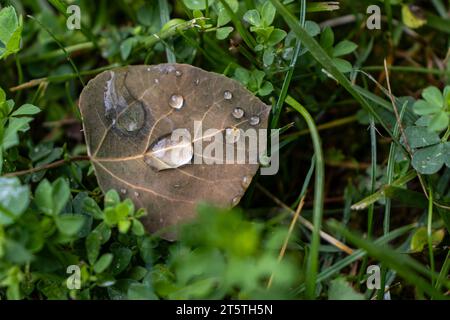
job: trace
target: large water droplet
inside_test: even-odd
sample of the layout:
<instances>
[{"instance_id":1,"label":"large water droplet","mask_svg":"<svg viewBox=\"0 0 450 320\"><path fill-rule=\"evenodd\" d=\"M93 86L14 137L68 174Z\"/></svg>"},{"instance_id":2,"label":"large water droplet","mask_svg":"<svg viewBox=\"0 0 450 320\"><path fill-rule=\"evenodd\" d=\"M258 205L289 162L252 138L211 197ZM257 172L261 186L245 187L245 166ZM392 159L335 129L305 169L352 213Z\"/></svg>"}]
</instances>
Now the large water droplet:
<instances>
[{"instance_id":1,"label":"large water droplet","mask_svg":"<svg viewBox=\"0 0 450 320\"><path fill-rule=\"evenodd\" d=\"M139 192L135 191L134 193L135 197L139 197L140 196Z\"/></svg>"},{"instance_id":2,"label":"large water droplet","mask_svg":"<svg viewBox=\"0 0 450 320\"><path fill-rule=\"evenodd\" d=\"M193 147L190 132L186 129L177 129L169 135L161 138L154 143L144 157L145 162L154 169L158 171L177 168L189 163L193 156Z\"/></svg>"},{"instance_id":3,"label":"large water droplet","mask_svg":"<svg viewBox=\"0 0 450 320\"><path fill-rule=\"evenodd\" d=\"M184 98L180 95L174 94L170 97L169 102L170 107L174 108L175 109L180 109L182 108L184 103Z\"/></svg>"},{"instance_id":4,"label":"large water droplet","mask_svg":"<svg viewBox=\"0 0 450 320\"><path fill-rule=\"evenodd\" d=\"M244 115L244 110L238 107L236 108L232 111L232 116L237 119L241 119Z\"/></svg>"},{"instance_id":5,"label":"large water droplet","mask_svg":"<svg viewBox=\"0 0 450 320\"><path fill-rule=\"evenodd\" d=\"M183 73L181 71L177 70L175 72L176 77L181 77Z\"/></svg>"},{"instance_id":6,"label":"large water droplet","mask_svg":"<svg viewBox=\"0 0 450 320\"><path fill-rule=\"evenodd\" d=\"M224 92L224 99L227 100L231 100L233 96L231 92L227 90Z\"/></svg>"},{"instance_id":7,"label":"large water droplet","mask_svg":"<svg viewBox=\"0 0 450 320\"><path fill-rule=\"evenodd\" d=\"M258 116L252 116L249 121L250 125L258 125L260 122L260 117Z\"/></svg>"}]
</instances>

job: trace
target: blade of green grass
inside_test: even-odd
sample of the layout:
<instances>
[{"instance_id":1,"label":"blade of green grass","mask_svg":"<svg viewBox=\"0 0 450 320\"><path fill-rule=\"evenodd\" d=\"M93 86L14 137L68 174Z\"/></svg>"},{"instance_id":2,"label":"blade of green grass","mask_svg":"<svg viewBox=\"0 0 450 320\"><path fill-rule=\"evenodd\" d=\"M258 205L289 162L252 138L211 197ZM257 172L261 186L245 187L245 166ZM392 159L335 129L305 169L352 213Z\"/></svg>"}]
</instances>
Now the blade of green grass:
<instances>
[{"instance_id":1,"label":"blade of green grass","mask_svg":"<svg viewBox=\"0 0 450 320\"><path fill-rule=\"evenodd\" d=\"M169 12L167 0L158 0L158 3L160 15L161 29L170 19L170 12ZM167 61L169 63L176 63L176 59L175 54L172 47L172 43L170 41L167 47L166 45L166 50L165 48Z\"/></svg>"},{"instance_id":2,"label":"blade of green grass","mask_svg":"<svg viewBox=\"0 0 450 320\"><path fill-rule=\"evenodd\" d=\"M306 284L306 288L307 296L311 299L315 298L316 279L317 277L320 240L320 233L324 202L324 163L323 154L320 137L316 126L313 119L306 109L301 104L288 95L285 102L298 112L299 112L306 122L311 134L315 156L315 176L313 208L313 229L311 241L311 246L307 260L306 273L307 277Z\"/></svg>"},{"instance_id":3,"label":"blade of green grass","mask_svg":"<svg viewBox=\"0 0 450 320\"><path fill-rule=\"evenodd\" d=\"M371 115L370 120L370 129L371 151L371 172L370 176L371 182L371 191L372 195L375 191L376 186L377 164L377 150L376 129L374 119ZM369 240L372 236L373 225L374 211L374 202L368 206L367 221L367 237ZM368 261L367 257L364 257L359 273L358 279L358 284L360 284L362 279L365 274L365 271L367 267Z\"/></svg>"},{"instance_id":4,"label":"blade of green grass","mask_svg":"<svg viewBox=\"0 0 450 320\"><path fill-rule=\"evenodd\" d=\"M444 262L437 280L435 286L438 290L442 287L443 283L444 282L445 282L448 276L450 267L450 251L448 251L447 254L446 258Z\"/></svg>"},{"instance_id":5,"label":"blade of green grass","mask_svg":"<svg viewBox=\"0 0 450 320\"><path fill-rule=\"evenodd\" d=\"M281 112L287 93L292 77L295 67L301 48L301 39L297 38L294 52L289 65L288 70L285 76L281 90L276 104L273 110L273 116L271 122L271 128L276 128L278 125L279 119ZM302 26L306 25L305 24L306 10L306 0L301 0L300 14L299 21Z\"/></svg>"},{"instance_id":6,"label":"blade of green grass","mask_svg":"<svg viewBox=\"0 0 450 320\"><path fill-rule=\"evenodd\" d=\"M395 143L391 143L390 150L388 158L387 171L387 184L390 185L393 183L394 177L395 162L395 158L397 147ZM385 201L385 208L383 220L383 234L385 235L389 233L390 227L390 216L392 204L391 200L388 196ZM384 290L386 282L387 269L381 264L381 288L383 289L378 292L378 299L381 300L384 298ZM394 128L394 136L398 137L400 130L400 125L402 121L404 116L407 104L406 103L401 107L399 118L401 122L397 122Z\"/></svg>"},{"instance_id":7,"label":"blade of green grass","mask_svg":"<svg viewBox=\"0 0 450 320\"><path fill-rule=\"evenodd\" d=\"M428 198L429 204L428 209L427 230L427 239L429 255L430 262L430 266L432 273L432 283L434 283L435 279L433 275L435 271L434 251L433 250L432 228L433 212L433 191L430 186L429 189L429 200Z\"/></svg>"}]
</instances>

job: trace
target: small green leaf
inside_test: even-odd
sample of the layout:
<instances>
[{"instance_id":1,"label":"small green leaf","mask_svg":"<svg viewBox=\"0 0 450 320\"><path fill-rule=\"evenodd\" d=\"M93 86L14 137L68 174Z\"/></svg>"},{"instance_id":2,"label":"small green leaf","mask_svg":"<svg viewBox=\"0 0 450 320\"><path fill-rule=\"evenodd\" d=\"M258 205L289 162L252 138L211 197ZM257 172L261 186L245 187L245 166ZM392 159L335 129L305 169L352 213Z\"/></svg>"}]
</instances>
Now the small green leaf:
<instances>
[{"instance_id":1,"label":"small green leaf","mask_svg":"<svg viewBox=\"0 0 450 320\"><path fill-rule=\"evenodd\" d=\"M446 166L450 168L450 142L445 142L444 145L444 159Z\"/></svg>"},{"instance_id":2,"label":"small green leaf","mask_svg":"<svg viewBox=\"0 0 450 320\"><path fill-rule=\"evenodd\" d=\"M132 224L132 232L137 236L143 236L145 233L145 229L143 225L139 220L135 219L133 219Z\"/></svg>"},{"instance_id":3,"label":"small green leaf","mask_svg":"<svg viewBox=\"0 0 450 320\"><path fill-rule=\"evenodd\" d=\"M115 209L110 207L108 207L104 209L104 219L105 223L109 225L109 226L113 226L119 222L119 220L117 216L117 213Z\"/></svg>"},{"instance_id":4,"label":"small green leaf","mask_svg":"<svg viewBox=\"0 0 450 320\"><path fill-rule=\"evenodd\" d=\"M262 7L261 11L261 15L265 26L270 26L272 23L274 19L276 12L276 8L268 1L266 1Z\"/></svg>"},{"instance_id":5,"label":"small green leaf","mask_svg":"<svg viewBox=\"0 0 450 320\"><path fill-rule=\"evenodd\" d=\"M91 265L95 263L100 252L101 242L102 244L102 239L101 235L98 231L94 231L90 233L87 237L85 242L88 260Z\"/></svg>"},{"instance_id":6,"label":"small green leaf","mask_svg":"<svg viewBox=\"0 0 450 320\"><path fill-rule=\"evenodd\" d=\"M131 221L129 220L121 220L118 222L118 226L119 232L124 233L124 234L127 233L131 225Z\"/></svg>"},{"instance_id":7,"label":"small green leaf","mask_svg":"<svg viewBox=\"0 0 450 320\"><path fill-rule=\"evenodd\" d=\"M136 266L132 268L129 274L130 274L130 278L134 280L139 281L141 280L147 275L148 271L146 268L140 266Z\"/></svg>"},{"instance_id":8,"label":"small green leaf","mask_svg":"<svg viewBox=\"0 0 450 320\"><path fill-rule=\"evenodd\" d=\"M25 104L23 105L11 114L11 116L28 115L33 115L38 113L42 110L41 109L31 104Z\"/></svg>"},{"instance_id":9,"label":"small green leaf","mask_svg":"<svg viewBox=\"0 0 450 320\"><path fill-rule=\"evenodd\" d=\"M83 209L85 212L90 213L93 217L95 219L102 220L104 216L103 212L102 211L98 205L96 201L89 197L87 197L83 199Z\"/></svg>"},{"instance_id":10,"label":"small green leaf","mask_svg":"<svg viewBox=\"0 0 450 320\"><path fill-rule=\"evenodd\" d=\"M97 273L101 273L108 268L111 263L113 259L113 254L109 253L105 253L107 254L103 254L94 265L94 271Z\"/></svg>"},{"instance_id":11,"label":"small green leaf","mask_svg":"<svg viewBox=\"0 0 450 320\"><path fill-rule=\"evenodd\" d=\"M0 47L0 59L5 58L11 54L16 53L20 48L20 42L22 30L22 17L18 18L15 9L11 5L0 10L0 43L4 43L4 47Z\"/></svg>"},{"instance_id":12,"label":"small green leaf","mask_svg":"<svg viewBox=\"0 0 450 320\"><path fill-rule=\"evenodd\" d=\"M243 19L250 24L257 27L261 26L261 19L260 15L258 11L254 9L247 11L244 15Z\"/></svg>"},{"instance_id":13,"label":"small green leaf","mask_svg":"<svg viewBox=\"0 0 450 320\"><path fill-rule=\"evenodd\" d=\"M426 127L410 126L405 129L405 134L408 143L411 148L419 148L428 146L436 144L440 142L440 136L434 132L429 131Z\"/></svg>"},{"instance_id":14,"label":"small green leaf","mask_svg":"<svg viewBox=\"0 0 450 320\"><path fill-rule=\"evenodd\" d=\"M429 103L440 108L442 108L444 104L444 100L441 91L437 88L433 86L430 86L423 90L422 95L423 98Z\"/></svg>"},{"instance_id":15,"label":"small green leaf","mask_svg":"<svg viewBox=\"0 0 450 320\"><path fill-rule=\"evenodd\" d=\"M132 37L123 41L120 45L120 49L121 57L123 61L126 61L130 54L136 42L136 39Z\"/></svg>"},{"instance_id":16,"label":"small green leaf","mask_svg":"<svg viewBox=\"0 0 450 320\"><path fill-rule=\"evenodd\" d=\"M218 40L222 40L226 39L233 30L234 30L233 27L221 27L216 30L216 37Z\"/></svg>"},{"instance_id":17,"label":"small green leaf","mask_svg":"<svg viewBox=\"0 0 450 320\"><path fill-rule=\"evenodd\" d=\"M230 22L231 18L228 13L228 12L225 8L221 2L220 1L217 5L217 13L218 17L217 22L217 26L219 27L223 26L229 22ZM226 2L233 12L237 12L239 7L239 4L237 0L226 0Z\"/></svg>"},{"instance_id":18,"label":"small green leaf","mask_svg":"<svg viewBox=\"0 0 450 320\"><path fill-rule=\"evenodd\" d=\"M249 83L250 77L249 71L241 67L237 67L235 71L234 76L235 79L245 85L246 85Z\"/></svg>"},{"instance_id":19,"label":"small green leaf","mask_svg":"<svg viewBox=\"0 0 450 320\"><path fill-rule=\"evenodd\" d=\"M128 290L128 298L132 300L158 300L158 298L151 287L145 284L138 283L135 283L131 284Z\"/></svg>"},{"instance_id":20,"label":"small green leaf","mask_svg":"<svg viewBox=\"0 0 450 320\"><path fill-rule=\"evenodd\" d=\"M333 55L334 57L338 57L346 55L351 53L357 49L355 48L359 47L354 43L350 41L346 40L339 42L335 47L333 51Z\"/></svg>"},{"instance_id":21,"label":"small green leaf","mask_svg":"<svg viewBox=\"0 0 450 320\"><path fill-rule=\"evenodd\" d=\"M333 62L339 71L343 73L347 73L352 71L353 69L352 65L347 61L343 59L339 58L332 58Z\"/></svg>"},{"instance_id":22,"label":"small green leaf","mask_svg":"<svg viewBox=\"0 0 450 320\"><path fill-rule=\"evenodd\" d=\"M66 179L65 179L61 177L54 181L52 185L53 215L56 215L60 213L66 204L69 199L71 194L69 184Z\"/></svg>"},{"instance_id":23,"label":"small green leaf","mask_svg":"<svg viewBox=\"0 0 450 320\"><path fill-rule=\"evenodd\" d=\"M266 96L270 94L273 90L273 86L271 82L265 81L263 85L258 91L258 95L262 96Z\"/></svg>"},{"instance_id":24,"label":"small green leaf","mask_svg":"<svg viewBox=\"0 0 450 320\"><path fill-rule=\"evenodd\" d=\"M411 10L409 5L408 4L404 4L403 6L402 4L402 20L405 25L410 28L414 29L419 28L426 24L427 20L422 18L418 16Z\"/></svg>"},{"instance_id":25,"label":"small green leaf","mask_svg":"<svg viewBox=\"0 0 450 320\"><path fill-rule=\"evenodd\" d=\"M273 46L277 44L283 40L286 36L287 34L284 30L278 29L274 29L271 33L268 40L266 44L270 46Z\"/></svg>"},{"instance_id":26,"label":"small green leaf","mask_svg":"<svg viewBox=\"0 0 450 320\"><path fill-rule=\"evenodd\" d=\"M440 132L448 128L449 124L449 115L443 110L434 115L431 119L428 126L429 130Z\"/></svg>"},{"instance_id":27,"label":"small green leaf","mask_svg":"<svg viewBox=\"0 0 450 320\"><path fill-rule=\"evenodd\" d=\"M112 250L114 257L112 265L112 274L115 275L119 274L125 270L130 263L131 259L133 255L132 251L129 249L124 247L120 247Z\"/></svg>"},{"instance_id":28,"label":"small green leaf","mask_svg":"<svg viewBox=\"0 0 450 320\"><path fill-rule=\"evenodd\" d=\"M410 248L412 252L419 252L423 251L424 248L428 243L427 227L422 227L417 229L413 235L412 240L411 238ZM445 233L443 229L433 231L431 236L433 245L437 245L442 242Z\"/></svg>"},{"instance_id":29,"label":"small green leaf","mask_svg":"<svg viewBox=\"0 0 450 320\"><path fill-rule=\"evenodd\" d=\"M0 86L0 104L1 106L4 102L5 104L6 99L6 95L3 89Z\"/></svg>"},{"instance_id":30,"label":"small green leaf","mask_svg":"<svg viewBox=\"0 0 450 320\"><path fill-rule=\"evenodd\" d=\"M273 63L275 55L274 50L270 48L265 50L263 56L263 62L265 66L269 66Z\"/></svg>"},{"instance_id":31,"label":"small green leaf","mask_svg":"<svg viewBox=\"0 0 450 320\"><path fill-rule=\"evenodd\" d=\"M441 111L441 107L437 106L439 105L431 104L424 100L418 100L413 106L413 110L416 114L421 115L428 115L433 114L437 112Z\"/></svg>"},{"instance_id":32,"label":"small green leaf","mask_svg":"<svg viewBox=\"0 0 450 320\"><path fill-rule=\"evenodd\" d=\"M102 222L95 228L93 232L97 232L99 235L101 244L104 244L110 239L111 235L111 228L104 222Z\"/></svg>"},{"instance_id":33,"label":"small green leaf","mask_svg":"<svg viewBox=\"0 0 450 320\"><path fill-rule=\"evenodd\" d=\"M22 215L25 210L28 206L29 202L29 190L28 186L22 186L18 178L8 178L0 177L0 184L1 188L0 197L0 225L8 225L14 222L15 219ZM1 241L1 235L0 238Z\"/></svg>"},{"instance_id":34,"label":"small green leaf","mask_svg":"<svg viewBox=\"0 0 450 320\"><path fill-rule=\"evenodd\" d=\"M334 40L334 34L331 28L330 27L326 27L322 32L320 38L320 45L326 50L331 47L333 46Z\"/></svg>"},{"instance_id":35,"label":"small green leaf","mask_svg":"<svg viewBox=\"0 0 450 320\"><path fill-rule=\"evenodd\" d=\"M70 236L74 236L83 226L85 222L85 216L77 214L64 214L56 217L55 218L55 222L58 229L61 233Z\"/></svg>"},{"instance_id":36,"label":"small green leaf","mask_svg":"<svg viewBox=\"0 0 450 320\"><path fill-rule=\"evenodd\" d=\"M339 279L331 280L330 285L328 293L328 299L331 300L365 300L364 296L360 293L356 292L348 283L348 282L341 278L337 278Z\"/></svg>"},{"instance_id":37,"label":"small green leaf","mask_svg":"<svg viewBox=\"0 0 450 320\"><path fill-rule=\"evenodd\" d=\"M445 144L441 143L436 145L431 146L417 150L413 155L412 162L413 167L419 172L423 174L429 174L427 175L433 174L437 172L441 169L444 164L444 145Z\"/></svg>"},{"instance_id":38,"label":"small green leaf","mask_svg":"<svg viewBox=\"0 0 450 320\"><path fill-rule=\"evenodd\" d=\"M17 118L13 117L8 120L8 125L3 135L2 146L3 150L6 150L18 144L19 143L18 132L26 132L29 128L29 123L34 119L29 117L23 117Z\"/></svg>"},{"instance_id":39,"label":"small green leaf","mask_svg":"<svg viewBox=\"0 0 450 320\"><path fill-rule=\"evenodd\" d=\"M50 183L47 179L45 179L40 182L35 191L35 198L34 200L39 209L44 213L50 215L52 214L53 206L52 191L52 187Z\"/></svg>"},{"instance_id":40,"label":"small green leaf","mask_svg":"<svg viewBox=\"0 0 450 320\"><path fill-rule=\"evenodd\" d=\"M320 27L317 23L313 21L308 20L306 21L305 22L305 29L307 32L311 37L315 37L316 35L320 34Z\"/></svg>"},{"instance_id":41,"label":"small green leaf","mask_svg":"<svg viewBox=\"0 0 450 320\"><path fill-rule=\"evenodd\" d=\"M104 203L105 208L108 207L114 207L118 204L120 203L120 197L117 191L113 189L111 189L105 194Z\"/></svg>"},{"instance_id":42,"label":"small green leaf","mask_svg":"<svg viewBox=\"0 0 450 320\"><path fill-rule=\"evenodd\" d=\"M206 0L183 0L183 1L187 8L188 8L191 10L205 10L206 8ZM214 1L215 0L208 0L208 5L210 6Z\"/></svg>"}]
</instances>

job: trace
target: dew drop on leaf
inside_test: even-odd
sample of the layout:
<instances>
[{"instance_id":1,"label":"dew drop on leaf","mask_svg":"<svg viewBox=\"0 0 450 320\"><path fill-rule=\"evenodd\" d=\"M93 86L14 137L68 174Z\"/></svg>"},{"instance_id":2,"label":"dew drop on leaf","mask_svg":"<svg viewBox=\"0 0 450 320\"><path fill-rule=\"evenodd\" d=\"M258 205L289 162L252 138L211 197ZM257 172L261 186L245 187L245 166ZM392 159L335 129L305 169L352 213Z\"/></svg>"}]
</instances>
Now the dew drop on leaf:
<instances>
[{"instance_id":1,"label":"dew drop on leaf","mask_svg":"<svg viewBox=\"0 0 450 320\"><path fill-rule=\"evenodd\" d=\"M241 184L244 189L248 188L249 184L250 186L251 180L252 178L249 176L244 176L241 182Z\"/></svg>"},{"instance_id":2,"label":"dew drop on leaf","mask_svg":"<svg viewBox=\"0 0 450 320\"><path fill-rule=\"evenodd\" d=\"M231 92L227 90L224 92L224 99L227 100L231 100L233 96Z\"/></svg>"},{"instance_id":3,"label":"dew drop on leaf","mask_svg":"<svg viewBox=\"0 0 450 320\"><path fill-rule=\"evenodd\" d=\"M242 109L238 107L234 109L232 113L233 117L237 119L241 119L244 115L244 113L243 109Z\"/></svg>"},{"instance_id":4,"label":"dew drop on leaf","mask_svg":"<svg viewBox=\"0 0 450 320\"><path fill-rule=\"evenodd\" d=\"M145 163L157 171L177 168L187 164L192 160L193 154L193 147L189 132L187 129L178 129L176 132L165 136L156 141L149 149L144 158Z\"/></svg>"},{"instance_id":5,"label":"dew drop on leaf","mask_svg":"<svg viewBox=\"0 0 450 320\"><path fill-rule=\"evenodd\" d=\"M184 98L180 95L174 94L170 96L169 103L170 107L174 108L175 109L180 109L182 108L184 103Z\"/></svg>"},{"instance_id":6,"label":"dew drop on leaf","mask_svg":"<svg viewBox=\"0 0 450 320\"><path fill-rule=\"evenodd\" d=\"M252 116L249 121L250 125L258 125L260 122L260 117L258 116Z\"/></svg>"}]
</instances>

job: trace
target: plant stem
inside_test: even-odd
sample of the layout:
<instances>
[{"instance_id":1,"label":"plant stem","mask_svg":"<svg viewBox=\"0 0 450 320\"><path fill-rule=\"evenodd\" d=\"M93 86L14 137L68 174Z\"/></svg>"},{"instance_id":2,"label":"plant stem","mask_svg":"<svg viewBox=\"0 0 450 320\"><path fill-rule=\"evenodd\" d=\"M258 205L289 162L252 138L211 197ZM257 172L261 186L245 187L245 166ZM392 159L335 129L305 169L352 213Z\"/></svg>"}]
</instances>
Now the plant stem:
<instances>
[{"instance_id":1,"label":"plant stem","mask_svg":"<svg viewBox=\"0 0 450 320\"><path fill-rule=\"evenodd\" d=\"M294 52L289 65L288 71L284 79L281 91L278 98L277 102L273 111L273 117L271 123L271 128L276 128L278 125L279 119L281 112L293 74L297 60L299 54L301 49L301 41L298 37L296 40L296 44ZM306 0L301 0L300 15L299 22L303 27L305 23L306 9Z\"/></svg>"},{"instance_id":2,"label":"plant stem","mask_svg":"<svg viewBox=\"0 0 450 320\"><path fill-rule=\"evenodd\" d=\"M429 205L428 209L427 230L427 238L429 254L430 264L431 270L432 272L431 277L431 281L433 285L435 281L434 273L435 271L435 265L433 248L432 237L432 231L433 209L433 193L431 188L429 188Z\"/></svg>"},{"instance_id":3,"label":"plant stem","mask_svg":"<svg viewBox=\"0 0 450 320\"><path fill-rule=\"evenodd\" d=\"M90 156L75 156L67 159L64 159L48 164L34 168L18 171L9 173L2 175L5 177L11 177L34 173L40 171L53 168L58 167L70 162L81 161L90 160Z\"/></svg>"}]
</instances>

